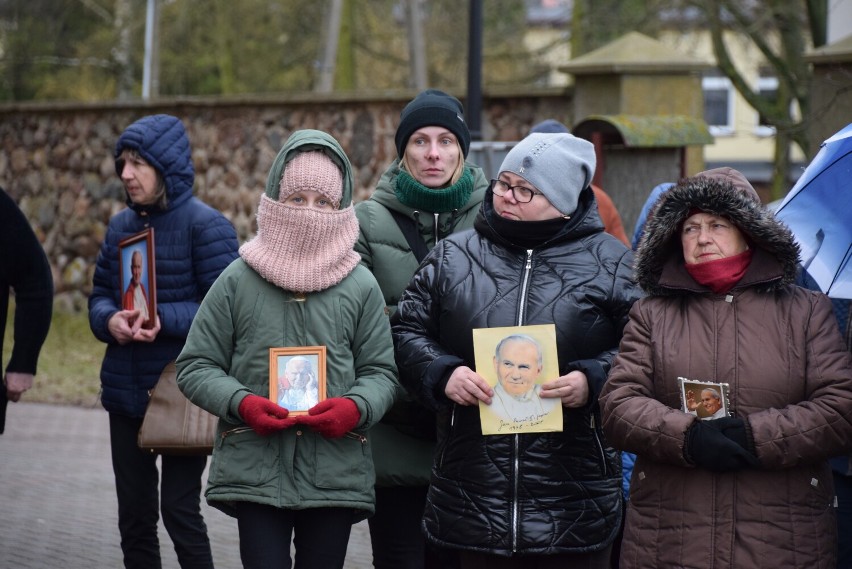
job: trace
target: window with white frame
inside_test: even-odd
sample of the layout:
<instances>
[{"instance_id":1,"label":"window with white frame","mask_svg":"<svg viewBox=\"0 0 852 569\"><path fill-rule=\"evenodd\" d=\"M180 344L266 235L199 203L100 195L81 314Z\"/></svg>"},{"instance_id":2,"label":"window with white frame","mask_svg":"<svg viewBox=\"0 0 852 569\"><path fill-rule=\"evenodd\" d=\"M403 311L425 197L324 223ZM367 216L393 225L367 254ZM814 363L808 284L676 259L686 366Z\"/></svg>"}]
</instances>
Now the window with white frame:
<instances>
[{"instance_id":1,"label":"window with white frame","mask_svg":"<svg viewBox=\"0 0 852 569\"><path fill-rule=\"evenodd\" d=\"M705 75L702 79L702 87L704 98L704 119L707 124L712 135L719 136L732 135L734 131L734 89L729 79L716 70Z\"/></svg>"}]
</instances>

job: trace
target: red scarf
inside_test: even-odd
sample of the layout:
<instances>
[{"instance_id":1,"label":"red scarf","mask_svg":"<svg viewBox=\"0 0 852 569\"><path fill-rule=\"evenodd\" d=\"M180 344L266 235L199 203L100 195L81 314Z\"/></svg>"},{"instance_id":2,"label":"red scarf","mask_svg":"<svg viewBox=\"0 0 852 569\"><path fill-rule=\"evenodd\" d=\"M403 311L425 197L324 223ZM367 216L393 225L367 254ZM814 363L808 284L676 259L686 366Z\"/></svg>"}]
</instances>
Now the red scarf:
<instances>
[{"instance_id":1,"label":"red scarf","mask_svg":"<svg viewBox=\"0 0 852 569\"><path fill-rule=\"evenodd\" d=\"M750 264L752 257L752 251L748 249L742 253L730 257L694 264L685 264L685 268L692 278L698 283L708 287L715 293L720 294L727 292L741 279Z\"/></svg>"}]
</instances>

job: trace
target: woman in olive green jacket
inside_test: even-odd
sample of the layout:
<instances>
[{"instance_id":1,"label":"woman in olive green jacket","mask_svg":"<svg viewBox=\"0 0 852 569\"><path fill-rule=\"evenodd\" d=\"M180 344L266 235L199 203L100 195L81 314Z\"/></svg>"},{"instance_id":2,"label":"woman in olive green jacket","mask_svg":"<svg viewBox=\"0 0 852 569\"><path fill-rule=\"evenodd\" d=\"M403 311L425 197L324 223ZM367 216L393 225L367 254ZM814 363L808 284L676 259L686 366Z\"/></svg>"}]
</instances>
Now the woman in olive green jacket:
<instances>
[{"instance_id":1,"label":"woman in olive green jacket","mask_svg":"<svg viewBox=\"0 0 852 569\"><path fill-rule=\"evenodd\" d=\"M356 210L361 232L355 247L364 265L372 271L380 285L389 313L394 314L398 300L425 254L440 240L453 233L472 228L489 183L481 168L465 162L470 143L470 133L464 121L461 102L440 90L429 89L422 92L403 109L395 138L398 156L384 173L370 199L357 204ZM375 569L422 569L426 567L452 567L452 562L432 551L427 551L420 526L428 487L435 441L434 414L403 395L373 432L373 452L376 471L376 513L369 521Z\"/></svg>"},{"instance_id":2,"label":"woman in olive green jacket","mask_svg":"<svg viewBox=\"0 0 852 569\"><path fill-rule=\"evenodd\" d=\"M221 418L205 495L210 504L238 518L243 567L281 566L290 557L290 537L295 530L297 562L324 567L342 567L351 525L374 512L374 475L368 431L389 409L398 390L389 325L380 288L352 248L359 232L351 201L353 181L350 163L336 140L321 131L305 130L293 134L275 159L258 210L258 235L240 248L240 256L221 275L203 301L178 361L178 385L191 401ZM299 416L270 401L270 348L326 346L326 399Z\"/></svg>"}]
</instances>

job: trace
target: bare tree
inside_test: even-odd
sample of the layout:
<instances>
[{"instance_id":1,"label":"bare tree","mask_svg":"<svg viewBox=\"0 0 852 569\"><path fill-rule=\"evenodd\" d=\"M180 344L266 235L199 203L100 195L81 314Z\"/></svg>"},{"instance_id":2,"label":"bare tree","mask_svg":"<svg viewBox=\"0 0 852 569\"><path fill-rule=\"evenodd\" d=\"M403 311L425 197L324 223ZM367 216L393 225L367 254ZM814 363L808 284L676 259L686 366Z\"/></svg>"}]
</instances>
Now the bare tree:
<instances>
[{"instance_id":1,"label":"bare tree","mask_svg":"<svg viewBox=\"0 0 852 569\"><path fill-rule=\"evenodd\" d=\"M65 98L85 100L102 96L105 90L112 90L114 86L111 27L113 23L113 15L92 0L6 0L0 3L0 98L7 100L20 100ZM106 34L100 33L104 28L111 31Z\"/></svg>"},{"instance_id":2,"label":"bare tree","mask_svg":"<svg viewBox=\"0 0 852 569\"><path fill-rule=\"evenodd\" d=\"M712 40L718 68L731 82L744 99L760 114L764 123L775 128L775 151L771 189L771 199L780 199L789 189L790 149L791 143L796 143L806 156L810 156L810 146L805 123L810 115L809 87L813 73L804 58L805 51L812 45L814 37L825 39L824 0L768 0L760 2L744 2L740 0L697 0L691 3L703 12ZM747 38L759 51L778 81L777 96L770 98L763 96L746 78L731 58L725 34L734 30L739 37Z\"/></svg>"},{"instance_id":3,"label":"bare tree","mask_svg":"<svg viewBox=\"0 0 852 569\"><path fill-rule=\"evenodd\" d=\"M114 27L116 31L117 39L114 55L117 67L117 98L121 100L129 98L132 94L133 80L133 72L131 64L131 30L130 26L131 16L131 9L130 0L116 0L115 9Z\"/></svg>"},{"instance_id":4,"label":"bare tree","mask_svg":"<svg viewBox=\"0 0 852 569\"><path fill-rule=\"evenodd\" d=\"M672 2L665 0L575 0L573 4L571 23L571 53L573 58L585 54L613 41L630 31L639 31L647 35L656 36L661 26L660 14Z\"/></svg>"},{"instance_id":5,"label":"bare tree","mask_svg":"<svg viewBox=\"0 0 852 569\"><path fill-rule=\"evenodd\" d=\"M824 44L826 33L826 0L575 0L572 27L572 53L576 57L635 29L652 36L657 35L663 25L670 26L673 20L685 27L708 30L718 68L730 81L747 103L759 113L762 124L775 128L775 144L771 193L773 199L779 199L789 189L790 149L792 144L798 145L805 155L811 155L805 122L810 115L809 87L812 71L803 57L808 48ZM767 75L777 77L778 89L768 98L737 64L729 48L729 42L746 40L763 56Z\"/></svg>"},{"instance_id":6,"label":"bare tree","mask_svg":"<svg viewBox=\"0 0 852 569\"><path fill-rule=\"evenodd\" d=\"M463 94L467 67L468 3L455 0L373 0L366 2L300 0L206 0L159 0L158 60L158 94L165 97L180 95L226 95L326 89L330 77L323 74L331 58L318 58L327 35L319 24L333 2L341 6L332 88L336 91L381 90L428 86ZM144 76L145 2L129 0L1 0L0 5L0 100L66 99L71 100L99 100L129 97L139 92ZM526 5L518 0L489 0L483 15L483 83L488 87L544 83L550 68L534 61L536 55L522 42L526 29ZM422 42L407 26L406 7L417 5ZM419 64L412 83L412 64Z\"/></svg>"}]
</instances>

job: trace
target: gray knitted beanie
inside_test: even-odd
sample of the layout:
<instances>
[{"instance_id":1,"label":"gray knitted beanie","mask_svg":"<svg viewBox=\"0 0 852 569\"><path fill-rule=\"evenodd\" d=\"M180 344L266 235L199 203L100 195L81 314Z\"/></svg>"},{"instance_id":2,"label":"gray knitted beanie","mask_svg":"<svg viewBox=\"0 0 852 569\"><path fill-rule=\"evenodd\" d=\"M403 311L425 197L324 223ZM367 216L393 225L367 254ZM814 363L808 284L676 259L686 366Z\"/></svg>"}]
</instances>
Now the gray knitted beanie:
<instances>
[{"instance_id":1,"label":"gray knitted beanie","mask_svg":"<svg viewBox=\"0 0 852 569\"><path fill-rule=\"evenodd\" d=\"M576 210L580 192L590 185L595 171L596 161L594 146L589 142L567 133L532 133L522 140L509 152L500 167L499 172L511 172L523 178L540 190L552 205L563 215L570 215Z\"/></svg>"}]
</instances>

